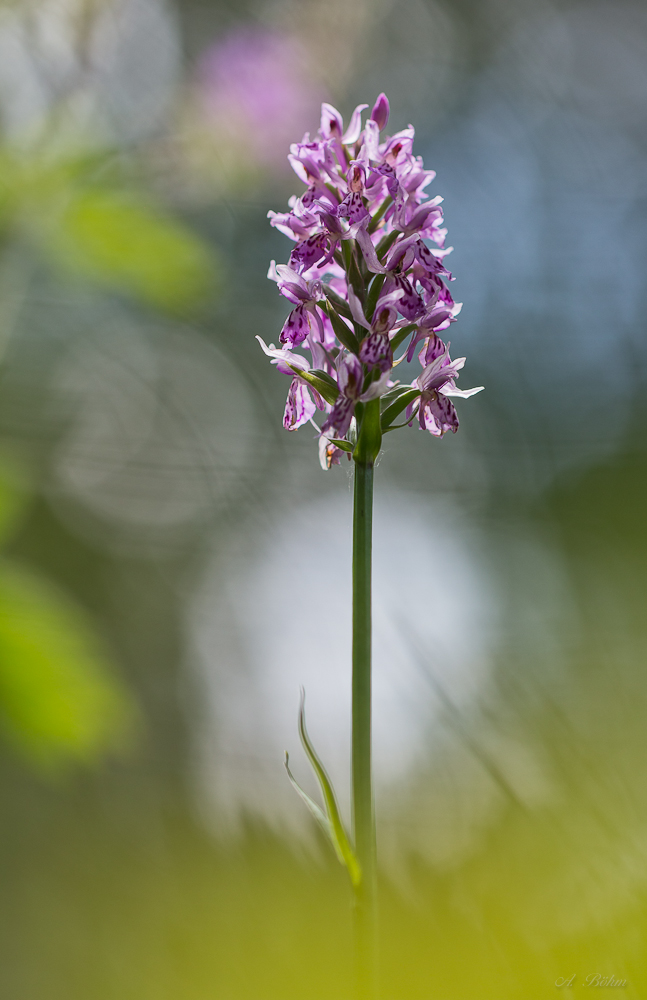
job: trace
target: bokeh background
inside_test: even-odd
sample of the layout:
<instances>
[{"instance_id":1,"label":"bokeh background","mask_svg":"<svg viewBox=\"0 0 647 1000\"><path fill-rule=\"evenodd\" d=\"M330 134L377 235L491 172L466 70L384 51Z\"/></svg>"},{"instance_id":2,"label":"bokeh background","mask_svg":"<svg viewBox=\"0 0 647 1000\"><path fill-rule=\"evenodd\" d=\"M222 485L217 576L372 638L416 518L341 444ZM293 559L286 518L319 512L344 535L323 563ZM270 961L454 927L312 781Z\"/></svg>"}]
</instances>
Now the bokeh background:
<instances>
[{"instance_id":1,"label":"bokeh background","mask_svg":"<svg viewBox=\"0 0 647 1000\"><path fill-rule=\"evenodd\" d=\"M620 0L2 0L0 7L0 572L0 993L9 1000L341 1000L351 996L350 903L345 874L314 830L282 771L286 747L304 785L311 780L295 734L299 685L307 689L310 731L346 803L348 796L350 478L346 467L322 473L309 429L290 436L280 429L286 380L268 365L253 336L275 341L287 308L265 276L269 260L286 261L290 243L266 221L300 186L285 163L288 143L317 128L319 102L331 100L347 117L355 104L389 93L392 129L416 124L416 150L438 173L433 190L443 195L462 316L452 331L453 352L469 357L464 382L487 390L461 407L461 433L440 442L412 430L388 437L377 475L375 602L375 700L384 1000L538 1000L597 976L626 980L623 995L639 997L647 990L647 448L645 296L647 261L647 2Z\"/></svg>"}]
</instances>

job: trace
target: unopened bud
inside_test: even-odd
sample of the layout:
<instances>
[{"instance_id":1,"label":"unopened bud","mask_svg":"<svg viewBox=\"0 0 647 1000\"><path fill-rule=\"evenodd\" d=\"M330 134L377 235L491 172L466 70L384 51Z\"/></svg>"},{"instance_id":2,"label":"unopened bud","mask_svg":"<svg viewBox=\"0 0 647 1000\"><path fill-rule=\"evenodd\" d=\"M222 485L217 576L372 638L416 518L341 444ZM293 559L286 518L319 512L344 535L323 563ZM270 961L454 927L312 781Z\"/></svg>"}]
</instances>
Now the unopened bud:
<instances>
[{"instance_id":1,"label":"unopened bud","mask_svg":"<svg viewBox=\"0 0 647 1000\"><path fill-rule=\"evenodd\" d=\"M370 116L372 120L376 122L380 131L384 129L388 121L390 108L388 100L385 94L381 93L377 99Z\"/></svg>"}]
</instances>

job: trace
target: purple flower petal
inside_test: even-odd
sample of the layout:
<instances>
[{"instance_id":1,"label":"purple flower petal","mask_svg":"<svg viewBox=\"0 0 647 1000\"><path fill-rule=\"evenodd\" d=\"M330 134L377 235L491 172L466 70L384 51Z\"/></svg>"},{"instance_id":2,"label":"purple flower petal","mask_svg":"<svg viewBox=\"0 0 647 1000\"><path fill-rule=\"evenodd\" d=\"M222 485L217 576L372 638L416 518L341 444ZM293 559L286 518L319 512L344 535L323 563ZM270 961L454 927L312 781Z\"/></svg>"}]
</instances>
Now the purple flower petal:
<instances>
[{"instance_id":1,"label":"purple flower petal","mask_svg":"<svg viewBox=\"0 0 647 1000\"><path fill-rule=\"evenodd\" d=\"M397 320L398 304L403 295L402 289L397 288L380 297L376 305L371 324L373 332L383 334L387 334L393 327Z\"/></svg>"},{"instance_id":2,"label":"purple flower petal","mask_svg":"<svg viewBox=\"0 0 647 1000\"><path fill-rule=\"evenodd\" d=\"M360 360L370 368L378 367L383 372L389 372L392 367L393 361L393 356L389 339L388 334L384 333L372 332L361 342L359 354Z\"/></svg>"},{"instance_id":3,"label":"purple flower petal","mask_svg":"<svg viewBox=\"0 0 647 1000\"><path fill-rule=\"evenodd\" d=\"M294 377L290 386L284 413L283 425L286 430L292 431L297 429L313 417L315 410L315 404L307 387L299 378Z\"/></svg>"},{"instance_id":4,"label":"purple flower petal","mask_svg":"<svg viewBox=\"0 0 647 1000\"><path fill-rule=\"evenodd\" d=\"M460 425L455 408L449 399L442 395L434 393L430 396L421 399L419 411L419 421L421 429L425 429L435 436L440 437L450 430L455 433Z\"/></svg>"},{"instance_id":5,"label":"purple flower petal","mask_svg":"<svg viewBox=\"0 0 647 1000\"><path fill-rule=\"evenodd\" d=\"M416 385L423 393L435 391L441 389L449 382L454 380L464 365L466 358L459 358L452 361L449 356L449 345L446 346L445 352L430 363L416 380Z\"/></svg>"},{"instance_id":6,"label":"purple flower petal","mask_svg":"<svg viewBox=\"0 0 647 1000\"><path fill-rule=\"evenodd\" d=\"M338 382L341 394L355 400L359 398L364 377L364 373L361 362L354 354L347 353L345 354L340 354L337 362Z\"/></svg>"},{"instance_id":7,"label":"purple flower petal","mask_svg":"<svg viewBox=\"0 0 647 1000\"><path fill-rule=\"evenodd\" d=\"M288 316L285 322L279 337L280 342L291 347L299 346L308 336L310 332L310 315L305 304L301 304L294 309Z\"/></svg>"},{"instance_id":8,"label":"purple flower petal","mask_svg":"<svg viewBox=\"0 0 647 1000\"><path fill-rule=\"evenodd\" d=\"M344 438L350 426L353 415L355 406L355 400L344 395L340 395L335 403L331 412L328 418L323 425L322 429L322 433L326 434L332 432L332 436L340 438Z\"/></svg>"},{"instance_id":9,"label":"purple flower petal","mask_svg":"<svg viewBox=\"0 0 647 1000\"><path fill-rule=\"evenodd\" d=\"M413 235L408 237L398 239L388 256L386 262L386 266L388 270L394 270L402 260L408 250L412 250L416 243L418 239L417 235ZM406 265L402 266L406 269Z\"/></svg>"},{"instance_id":10,"label":"purple flower petal","mask_svg":"<svg viewBox=\"0 0 647 1000\"><path fill-rule=\"evenodd\" d=\"M411 321L417 320L424 314L425 308L424 303L420 295L415 291L406 277L397 273L393 279L397 288L402 290L403 294L398 303L398 309L403 316Z\"/></svg>"},{"instance_id":11,"label":"purple flower petal","mask_svg":"<svg viewBox=\"0 0 647 1000\"><path fill-rule=\"evenodd\" d=\"M354 110L347 130L342 137L342 143L345 145L352 145L357 141L360 135L362 126L361 123L361 113L369 106L366 104L360 104Z\"/></svg>"},{"instance_id":12,"label":"purple flower petal","mask_svg":"<svg viewBox=\"0 0 647 1000\"><path fill-rule=\"evenodd\" d=\"M387 269L380 262L370 236L367 231L366 225L368 220L364 219L357 226L353 226L349 232L348 237L352 236L356 239L364 257L366 265L371 272L376 273L386 273Z\"/></svg>"},{"instance_id":13,"label":"purple flower petal","mask_svg":"<svg viewBox=\"0 0 647 1000\"><path fill-rule=\"evenodd\" d=\"M423 368L428 366L438 358L445 354L447 350L445 343L434 333L427 339L425 345L419 354L419 359Z\"/></svg>"},{"instance_id":14,"label":"purple flower petal","mask_svg":"<svg viewBox=\"0 0 647 1000\"><path fill-rule=\"evenodd\" d=\"M411 156L412 149L415 132L413 126L409 125L407 129L403 130L392 137L386 142L383 155L385 162L395 167L398 161L407 162L407 158Z\"/></svg>"},{"instance_id":15,"label":"purple flower petal","mask_svg":"<svg viewBox=\"0 0 647 1000\"><path fill-rule=\"evenodd\" d=\"M365 206L361 193L357 192L350 192L339 206L337 212L339 217L344 218L348 218L351 225L358 223L365 219L369 218L369 213Z\"/></svg>"},{"instance_id":16,"label":"purple flower petal","mask_svg":"<svg viewBox=\"0 0 647 1000\"><path fill-rule=\"evenodd\" d=\"M293 250L290 256L290 264L292 267L297 266L302 270L307 270L328 254L328 246L329 242L327 234L321 233L310 237L298 244Z\"/></svg>"},{"instance_id":17,"label":"purple flower petal","mask_svg":"<svg viewBox=\"0 0 647 1000\"><path fill-rule=\"evenodd\" d=\"M443 262L443 258L449 254L453 248L448 248L444 250L433 250L428 247L419 239L415 246L415 253L420 263L426 268L429 273L436 274L448 274Z\"/></svg>"},{"instance_id":18,"label":"purple flower petal","mask_svg":"<svg viewBox=\"0 0 647 1000\"><path fill-rule=\"evenodd\" d=\"M282 364L287 368L288 364L300 369L307 371L310 369L309 363L305 357L293 353L287 349L277 349L271 343L268 347L260 336L256 335L256 338L265 354L272 359L272 363L278 365ZM288 373L293 374L288 367Z\"/></svg>"},{"instance_id":19,"label":"purple flower petal","mask_svg":"<svg viewBox=\"0 0 647 1000\"><path fill-rule=\"evenodd\" d=\"M353 319L357 324L362 326L367 329L371 328L365 317L360 300L355 293L352 286L348 285L348 302Z\"/></svg>"},{"instance_id":20,"label":"purple flower petal","mask_svg":"<svg viewBox=\"0 0 647 1000\"><path fill-rule=\"evenodd\" d=\"M341 137L343 129L343 119L339 112L331 105L323 102L321 110L321 120L319 133L324 139Z\"/></svg>"},{"instance_id":21,"label":"purple flower petal","mask_svg":"<svg viewBox=\"0 0 647 1000\"><path fill-rule=\"evenodd\" d=\"M379 127L375 121L369 119L366 123L364 131L364 139L360 156L364 157L369 161L377 161L379 157Z\"/></svg>"},{"instance_id":22,"label":"purple flower petal","mask_svg":"<svg viewBox=\"0 0 647 1000\"><path fill-rule=\"evenodd\" d=\"M400 186L393 165L386 163L384 163L377 168L377 173L385 177L388 191L392 198L396 198L398 194Z\"/></svg>"}]
</instances>

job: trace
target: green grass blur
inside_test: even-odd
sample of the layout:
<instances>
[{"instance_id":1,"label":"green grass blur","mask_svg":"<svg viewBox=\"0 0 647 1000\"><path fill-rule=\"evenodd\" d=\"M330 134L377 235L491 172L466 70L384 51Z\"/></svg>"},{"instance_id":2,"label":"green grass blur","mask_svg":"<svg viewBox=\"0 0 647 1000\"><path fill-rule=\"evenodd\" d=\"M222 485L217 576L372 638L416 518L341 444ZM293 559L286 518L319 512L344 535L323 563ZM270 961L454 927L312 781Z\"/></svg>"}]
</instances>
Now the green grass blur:
<instances>
[{"instance_id":1,"label":"green grass blur","mask_svg":"<svg viewBox=\"0 0 647 1000\"><path fill-rule=\"evenodd\" d=\"M633 452L556 488L535 515L561 540L582 625L569 640L567 663L556 686L539 677L522 677L524 664L499 664L501 725L513 718L546 761L553 788L549 800L534 808L509 800L468 857L446 869L411 857L403 883L385 874L381 885L382 996L393 1000L441 997L541 998L555 996L556 983L577 974L574 989L595 973L628 980L622 995L641 997L647 984L645 946L647 918L644 709L647 681L644 669L647 626L642 600L647 572L647 532L642 514L647 478L647 457ZM316 860L250 821L240 839L220 844L197 821L171 757L160 765L152 732L132 759L51 787L5 756L0 775L1 794L12 819L0 828L0 854L3 886L0 980L3 994L12 998L160 1000L350 998L350 900L345 875L324 843ZM158 632L163 611L154 599L143 632ZM172 730L159 705L150 714L163 734ZM151 574L140 576L139 583L155 588Z\"/></svg>"}]
</instances>

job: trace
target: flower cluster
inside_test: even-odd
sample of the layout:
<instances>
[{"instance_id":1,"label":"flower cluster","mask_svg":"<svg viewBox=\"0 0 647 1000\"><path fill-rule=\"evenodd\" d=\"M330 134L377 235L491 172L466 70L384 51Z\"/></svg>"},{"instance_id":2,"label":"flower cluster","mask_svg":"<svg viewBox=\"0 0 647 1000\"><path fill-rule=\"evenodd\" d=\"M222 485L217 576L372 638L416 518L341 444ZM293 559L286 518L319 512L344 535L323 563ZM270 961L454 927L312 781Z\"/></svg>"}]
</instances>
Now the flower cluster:
<instances>
[{"instance_id":1,"label":"flower cluster","mask_svg":"<svg viewBox=\"0 0 647 1000\"><path fill-rule=\"evenodd\" d=\"M322 467L338 463L343 452L375 459L383 433L418 420L420 427L439 437L458 428L458 418L451 397L468 397L480 389L460 390L454 384L465 358L453 360L440 334L455 321L460 309L445 283L452 278L444 263L447 253L440 196L429 199L425 190L436 174L424 169L422 158L413 154L414 127L380 138L389 116L388 98L381 93L362 129L363 104L356 108L346 131L338 111L323 103L319 137L293 144L288 159L307 189L300 197L292 196L286 213L269 212L271 224L296 242L287 265L271 264L268 275L293 306L280 333L278 348L257 340L279 370L292 377L284 417L284 428L294 430L309 421L318 431ZM417 353L423 371L410 385L394 380L394 368L403 360L411 361ZM313 420L318 409L324 417L321 426ZM394 352L403 344L403 353L394 361ZM404 413L403 424L394 423Z\"/></svg>"}]
</instances>

